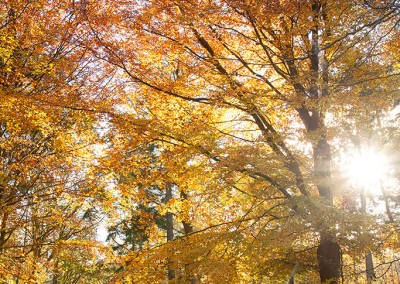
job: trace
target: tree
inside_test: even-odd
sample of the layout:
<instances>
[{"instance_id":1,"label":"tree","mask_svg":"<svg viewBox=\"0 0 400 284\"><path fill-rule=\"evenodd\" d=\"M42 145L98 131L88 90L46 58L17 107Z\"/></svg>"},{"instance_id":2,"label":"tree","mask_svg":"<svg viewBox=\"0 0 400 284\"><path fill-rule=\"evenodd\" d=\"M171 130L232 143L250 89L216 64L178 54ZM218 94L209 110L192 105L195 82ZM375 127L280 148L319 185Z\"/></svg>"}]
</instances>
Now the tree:
<instances>
[{"instance_id":1,"label":"tree","mask_svg":"<svg viewBox=\"0 0 400 284\"><path fill-rule=\"evenodd\" d=\"M276 253L281 256L293 242L306 247L318 246L316 250L320 280L338 284L341 277L342 256L340 247L346 238L355 238L350 233L359 221L358 217L337 212L338 187L332 167L335 157L332 148L346 122L342 117L352 109L380 110L384 112L393 107L398 91L396 81L398 73L396 55L386 46L396 40L398 13L396 5L384 5L380 8L370 1L354 1L350 2L314 0L305 1L111 1L102 3L88 2L86 12L91 34L86 43L96 57L120 68L127 87L119 104L127 108L121 114L133 130L139 133L140 139L161 141L175 156L160 155L174 172L179 189L191 184L198 199L209 185L217 183L218 196L229 194L228 200L216 201L211 206L223 205L222 215L212 217L222 223L220 234L225 230L237 233L225 234L226 245L219 244L233 253L240 243L252 243L254 250L266 248L267 236L264 243L258 236L278 230L281 236L287 236L299 229L301 233L296 239L287 238L283 250ZM199 232L215 227L206 221L194 220ZM282 224L290 224L294 217L301 227L282 229ZM254 213L254 203L261 202L264 213ZM342 225L340 217L352 222L352 226L338 229ZM228 209L228 204L234 199L240 209ZM288 263L285 267L296 266L301 260ZM220 218L224 213L232 214L233 218ZM213 180L199 180L199 176L206 176ZM239 228L246 225L256 232ZM319 235L318 243L312 236ZM313 239L308 245L305 238ZM187 246L186 251L190 254L191 247ZM302 267L309 267L303 260Z\"/></svg>"},{"instance_id":2,"label":"tree","mask_svg":"<svg viewBox=\"0 0 400 284\"><path fill-rule=\"evenodd\" d=\"M58 3L46 1L7 1L0 4L0 93L1 97L0 132L0 271L1 279L8 283L19 283L23 282L42 283L50 279L55 283L65 276L62 265L66 260L61 255L69 248L60 243L81 240L87 241L95 237L95 227L98 222L98 211L102 185L94 179L98 174L94 169L92 143L101 136L95 130L100 115L82 111L93 98L88 98L82 90L88 90L87 86L92 84L91 90L95 90L95 78L88 71L87 65L91 62L86 50L77 45L77 31L79 27L79 10L74 1ZM83 246L82 251L88 248Z\"/></svg>"},{"instance_id":3,"label":"tree","mask_svg":"<svg viewBox=\"0 0 400 284\"><path fill-rule=\"evenodd\" d=\"M120 197L115 201L119 204L113 206L111 219L114 219L115 224L109 224L108 229L108 235L107 239L119 253L126 254L127 252L141 250L144 248L145 243L149 241L151 233L154 229L161 229L166 230L166 218L159 213L158 206L166 199L164 190L160 189L160 184L153 185L140 183L148 176L151 171L159 171L163 169L156 164L157 159L156 154L157 149L155 145L146 145L143 147L139 147L134 150L128 150L125 154L125 158L123 164L128 163L125 173L122 166L118 166L120 175L118 180ZM129 170L130 165L129 160L139 160L141 156L148 160L148 164L142 164L134 169Z\"/></svg>"},{"instance_id":4,"label":"tree","mask_svg":"<svg viewBox=\"0 0 400 284\"><path fill-rule=\"evenodd\" d=\"M372 140L394 154L391 163L398 165L398 118L390 118L391 112L398 105L399 45L399 1L347 1L319 0L247 1L221 0L33 1L11 1L0 3L0 276L5 282L100 283L104 281L146 283L180 282L235 283L290 281L338 283L342 281L357 281L358 274L365 275L365 251L372 250L378 278L398 260L398 189L382 187L381 202L385 206L384 214L367 212L375 199L347 193L352 187L341 172L340 155ZM111 235L120 245L119 255L111 253L96 241L96 228L107 213Z\"/></svg>"}]
</instances>

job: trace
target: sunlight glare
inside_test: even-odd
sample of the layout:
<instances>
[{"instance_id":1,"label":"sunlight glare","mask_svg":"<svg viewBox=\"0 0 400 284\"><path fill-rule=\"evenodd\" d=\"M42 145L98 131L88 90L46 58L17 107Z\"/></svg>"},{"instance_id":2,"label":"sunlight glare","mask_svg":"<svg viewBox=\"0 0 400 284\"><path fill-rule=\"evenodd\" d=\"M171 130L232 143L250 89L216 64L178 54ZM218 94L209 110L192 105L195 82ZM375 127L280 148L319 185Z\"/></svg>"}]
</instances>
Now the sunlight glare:
<instances>
[{"instance_id":1,"label":"sunlight glare","mask_svg":"<svg viewBox=\"0 0 400 284\"><path fill-rule=\"evenodd\" d=\"M380 193L380 182L387 176L388 170L388 164L387 160L385 156L371 149L370 149L359 152L360 153L352 157L349 165L348 174L352 183L356 186L362 186L367 190L371 192Z\"/></svg>"}]
</instances>

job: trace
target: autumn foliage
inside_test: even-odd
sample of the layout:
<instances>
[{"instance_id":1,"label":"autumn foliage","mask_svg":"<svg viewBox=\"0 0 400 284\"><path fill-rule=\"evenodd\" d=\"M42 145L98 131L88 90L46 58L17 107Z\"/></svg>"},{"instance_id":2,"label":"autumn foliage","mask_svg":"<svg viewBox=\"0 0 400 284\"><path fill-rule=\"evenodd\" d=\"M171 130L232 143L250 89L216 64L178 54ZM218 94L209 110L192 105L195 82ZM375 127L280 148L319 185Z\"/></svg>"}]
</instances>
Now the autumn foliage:
<instances>
[{"instance_id":1,"label":"autumn foliage","mask_svg":"<svg viewBox=\"0 0 400 284\"><path fill-rule=\"evenodd\" d=\"M400 3L396 1L342 1L318 0L258 1L208 0L50 1L10 0L0 4L0 283L363 283L398 281L400 197L399 182L399 39ZM346 171L346 159L365 148L372 148L387 156L387 173L374 185L355 184Z\"/></svg>"}]
</instances>

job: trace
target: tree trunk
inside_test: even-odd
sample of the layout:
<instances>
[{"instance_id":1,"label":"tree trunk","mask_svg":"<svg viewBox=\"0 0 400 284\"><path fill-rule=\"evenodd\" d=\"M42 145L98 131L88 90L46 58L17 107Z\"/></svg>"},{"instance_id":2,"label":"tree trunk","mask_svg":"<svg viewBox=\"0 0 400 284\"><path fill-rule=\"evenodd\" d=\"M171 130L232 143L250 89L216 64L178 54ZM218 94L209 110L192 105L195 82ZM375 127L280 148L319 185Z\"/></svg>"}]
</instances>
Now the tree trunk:
<instances>
[{"instance_id":1,"label":"tree trunk","mask_svg":"<svg viewBox=\"0 0 400 284\"><path fill-rule=\"evenodd\" d=\"M366 259L365 257L366 263L366 273L367 283L370 284L371 284L376 277L375 276L373 261L372 254L370 251L366 254Z\"/></svg>"},{"instance_id":2,"label":"tree trunk","mask_svg":"<svg viewBox=\"0 0 400 284\"><path fill-rule=\"evenodd\" d=\"M303 106L297 110L308 132L318 135L318 140L313 143L313 149L314 173L319 194L323 199L326 206L333 206L333 194L331 184L332 180L331 171L331 163L332 159L330 146L328 142L324 121L324 112L318 102L321 97L329 96L328 88L329 82L328 62L323 58L324 54L320 47L321 40L320 36L329 36L331 32L323 29L328 19L328 14L326 10L326 1L313 0L311 3L311 9L313 13L313 22L314 24L310 30L311 34L310 67L310 85L307 91L304 85L296 83L293 86L300 97L310 96L315 105L310 108ZM328 281L332 284L339 283L341 276L341 252L339 244L336 242L334 234L320 230L320 241L317 251L317 256L319 264L319 270L321 282ZM297 78L299 73L295 65L291 62L291 67L290 74L293 79ZM321 20L325 22L322 26L320 23ZM322 87L318 82L322 80Z\"/></svg>"},{"instance_id":3,"label":"tree trunk","mask_svg":"<svg viewBox=\"0 0 400 284\"><path fill-rule=\"evenodd\" d=\"M369 250L366 254L365 258L366 272L366 276L367 282L368 284L372 283L372 282L375 277L374 267L373 262L372 254ZM367 209L366 206L367 206L365 193L365 189L363 188L362 187L360 196L361 202L361 211L364 215L365 214L367 213Z\"/></svg>"},{"instance_id":4,"label":"tree trunk","mask_svg":"<svg viewBox=\"0 0 400 284\"><path fill-rule=\"evenodd\" d=\"M339 280L341 276L341 252L338 243L332 240L332 236L328 235L321 235L320 243L317 250L317 254L319 265L320 278L322 283L326 281L331 281L326 283L335 284L339 283Z\"/></svg>"},{"instance_id":5,"label":"tree trunk","mask_svg":"<svg viewBox=\"0 0 400 284\"><path fill-rule=\"evenodd\" d=\"M173 213L167 212L166 215L166 222L167 238L167 242L173 240L174 238L174 234L173 217ZM167 202L172 199L172 189L173 185L169 182L166 186L166 187L165 203L169 203ZM173 280L175 277L175 270L171 269L170 261L168 259L168 273L167 271L168 276L168 280Z\"/></svg>"},{"instance_id":6,"label":"tree trunk","mask_svg":"<svg viewBox=\"0 0 400 284\"><path fill-rule=\"evenodd\" d=\"M298 264L297 262L294 267L289 276L288 284L292 284L296 283L294 282L295 278L295 275L299 265Z\"/></svg>"},{"instance_id":7,"label":"tree trunk","mask_svg":"<svg viewBox=\"0 0 400 284\"><path fill-rule=\"evenodd\" d=\"M317 250L317 256L319 264L319 270L321 282L330 281L326 283L334 284L339 283L341 276L341 252L339 244L335 240L335 236L331 233L321 231L320 243ZM331 181L331 152L330 147L324 134L322 134L318 142L314 147L314 170L318 185L319 195L324 198L324 200L327 206L333 206L333 197L332 190L330 185Z\"/></svg>"}]
</instances>

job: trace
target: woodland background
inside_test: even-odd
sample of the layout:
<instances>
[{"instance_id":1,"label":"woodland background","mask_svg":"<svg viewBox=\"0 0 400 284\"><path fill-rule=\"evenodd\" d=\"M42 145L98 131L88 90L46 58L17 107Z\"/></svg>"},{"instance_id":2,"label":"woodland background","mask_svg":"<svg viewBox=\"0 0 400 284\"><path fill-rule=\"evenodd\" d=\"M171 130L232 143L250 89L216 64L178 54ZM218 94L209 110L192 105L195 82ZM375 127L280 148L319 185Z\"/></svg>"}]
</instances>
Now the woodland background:
<instances>
[{"instance_id":1,"label":"woodland background","mask_svg":"<svg viewBox=\"0 0 400 284\"><path fill-rule=\"evenodd\" d=\"M269 0L114 0L4 0L0 5L0 283L321 283L399 283L400 158L399 140L400 2L396 0ZM376 182L353 182L346 169L345 159L370 148L387 156L387 173ZM105 233L108 241L99 241Z\"/></svg>"}]
</instances>

